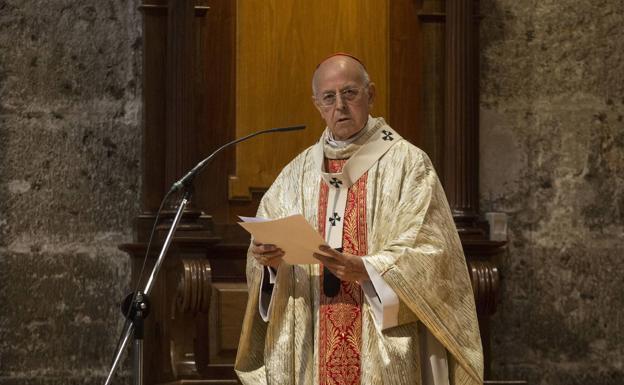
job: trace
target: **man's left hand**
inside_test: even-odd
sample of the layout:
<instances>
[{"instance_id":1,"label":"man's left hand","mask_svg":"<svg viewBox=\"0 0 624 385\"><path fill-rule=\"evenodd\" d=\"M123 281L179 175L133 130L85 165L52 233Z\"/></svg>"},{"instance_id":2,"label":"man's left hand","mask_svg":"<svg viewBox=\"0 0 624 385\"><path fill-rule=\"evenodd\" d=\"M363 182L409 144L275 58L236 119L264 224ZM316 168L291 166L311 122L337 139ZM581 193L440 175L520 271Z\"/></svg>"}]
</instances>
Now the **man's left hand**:
<instances>
[{"instance_id":1,"label":"man's left hand","mask_svg":"<svg viewBox=\"0 0 624 385\"><path fill-rule=\"evenodd\" d=\"M315 258L322 262L324 266L328 268L334 275L343 281L352 282L361 282L368 279L369 277L363 262L362 257L340 252L325 245L319 246L319 250L328 255L316 253L312 254Z\"/></svg>"}]
</instances>

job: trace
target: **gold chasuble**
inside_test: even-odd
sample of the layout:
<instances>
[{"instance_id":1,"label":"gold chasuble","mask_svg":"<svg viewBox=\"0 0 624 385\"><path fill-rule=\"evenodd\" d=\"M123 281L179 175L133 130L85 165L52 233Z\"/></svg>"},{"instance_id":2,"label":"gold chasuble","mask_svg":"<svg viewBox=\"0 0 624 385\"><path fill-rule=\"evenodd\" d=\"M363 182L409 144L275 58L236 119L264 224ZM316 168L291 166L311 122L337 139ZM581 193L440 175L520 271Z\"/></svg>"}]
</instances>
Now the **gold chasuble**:
<instances>
[{"instance_id":1,"label":"gold chasuble","mask_svg":"<svg viewBox=\"0 0 624 385\"><path fill-rule=\"evenodd\" d=\"M363 256L399 298L398 325L382 329L358 284L342 282L337 296L327 297L323 291L323 268L319 265L290 265L282 263L277 272L268 311L268 322L263 321L258 309L263 269L249 253L247 262L249 297L234 369L244 385L321 385L339 384L386 385L430 384L475 385L482 383L483 359L473 294L461 245L442 187L426 154L403 139L380 118L369 117L367 125L354 141L343 149L334 149L325 142L327 130L319 142L299 155L285 167L262 199L257 216L274 219L301 213L323 235L332 247L343 247L343 252ZM432 381L425 347L432 338L447 351L448 375Z\"/></svg>"}]
</instances>

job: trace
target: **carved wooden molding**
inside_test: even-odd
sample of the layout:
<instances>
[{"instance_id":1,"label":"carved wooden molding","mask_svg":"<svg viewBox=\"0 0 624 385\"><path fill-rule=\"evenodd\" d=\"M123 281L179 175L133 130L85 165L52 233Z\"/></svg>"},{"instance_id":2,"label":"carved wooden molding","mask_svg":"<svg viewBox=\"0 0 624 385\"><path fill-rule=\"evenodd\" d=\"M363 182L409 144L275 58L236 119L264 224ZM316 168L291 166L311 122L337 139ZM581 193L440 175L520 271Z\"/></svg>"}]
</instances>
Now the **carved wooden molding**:
<instances>
[{"instance_id":1,"label":"carved wooden molding","mask_svg":"<svg viewBox=\"0 0 624 385\"><path fill-rule=\"evenodd\" d=\"M210 305L210 300L212 293L212 286L211 267L208 260L186 259L182 259L182 272L179 277L175 306L178 311L189 314L208 313Z\"/></svg>"},{"instance_id":2,"label":"carved wooden molding","mask_svg":"<svg viewBox=\"0 0 624 385\"><path fill-rule=\"evenodd\" d=\"M498 269L494 264L488 261L473 261L469 263L469 270L477 309L477 313L481 316L488 316L494 314L496 310L497 300L497 296L499 291L500 281L500 277Z\"/></svg>"},{"instance_id":3,"label":"carved wooden molding","mask_svg":"<svg viewBox=\"0 0 624 385\"><path fill-rule=\"evenodd\" d=\"M163 14L167 13L168 6L159 4L143 4L137 7L139 10L145 12L155 12ZM196 17L202 17L206 15L210 7L206 6L195 6L194 9Z\"/></svg>"},{"instance_id":4,"label":"carved wooden molding","mask_svg":"<svg viewBox=\"0 0 624 385\"><path fill-rule=\"evenodd\" d=\"M418 17L421 22L430 23L444 23L446 20L446 13L438 12L428 12L420 11L418 13ZM474 21L480 21L483 17L479 14L475 14L473 17Z\"/></svg>"},{"instance_id":5,"label":"carved wooden molding","mask_svg":"<svg viewBox=\"0 0 624 385\"><path fill-rule=\"evenodd\" d=\"M204 361L207 354L208 335L206 331L212 293L212 276L210 262L205 259L182 259L177 272L177 291L171 306L170 323L171 327L168 344L167 343L173 377L177 379L199 377L198 362Z\"/></svg>"},{"instance_id":6,"label":"carved wooden molding","mask_svg":"<svg viewBox=\"0 0 624 385\"><path fill-rule=\"evenodd\" d=\"M418 18L423 22L431 22L444 23L446 20L446 15L445 13L435 12L429 12L419 11L418 14Z\"/></svg>"}]
</instances>

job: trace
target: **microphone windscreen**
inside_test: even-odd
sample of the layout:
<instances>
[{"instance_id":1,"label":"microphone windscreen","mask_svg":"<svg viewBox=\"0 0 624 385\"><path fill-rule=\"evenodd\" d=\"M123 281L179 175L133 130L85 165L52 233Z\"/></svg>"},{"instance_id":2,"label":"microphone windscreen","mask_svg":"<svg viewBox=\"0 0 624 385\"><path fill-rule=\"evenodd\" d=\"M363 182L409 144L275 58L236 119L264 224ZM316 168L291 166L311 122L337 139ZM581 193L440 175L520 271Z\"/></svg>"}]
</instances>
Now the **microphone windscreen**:
<instances>
[{"instance_id":1,"label":"microphone windscreen","mask_svg":"<svg viewBox=\"0 0 624 385\"><path fill-rule=\"evenodd\" d=\"M333 273L330 272L328 268L324 266L323 269L323 290L326 297L333 297L337 296L340 290L341 283L340 279L336 277Z\"/></svg>"}]
</instances>

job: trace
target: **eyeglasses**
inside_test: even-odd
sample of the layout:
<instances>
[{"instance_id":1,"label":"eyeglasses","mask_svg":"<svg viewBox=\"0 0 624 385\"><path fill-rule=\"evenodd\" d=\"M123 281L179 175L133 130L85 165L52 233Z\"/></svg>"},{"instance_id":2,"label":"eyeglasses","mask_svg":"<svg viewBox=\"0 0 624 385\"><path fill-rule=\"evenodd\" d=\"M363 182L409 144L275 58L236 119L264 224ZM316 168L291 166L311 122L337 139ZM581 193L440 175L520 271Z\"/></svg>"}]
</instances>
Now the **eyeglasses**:
<instances>
[{"instance_id":1,"label":"eyeglasses","mask_svg":"<svg viewBox=\"0 0 624 385\"><path fill-rule=\"evenodd\" d=\"M341 90L339 94L343 102L350 102L354 101L360 97L368 86L368 85L361 87L352 87ZM323 94L320 98L315 98L321 107L331 107L335 105L337 98L336 92L328 92Z\"/></svg>"}]
</instances>

